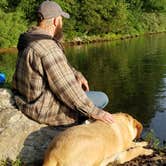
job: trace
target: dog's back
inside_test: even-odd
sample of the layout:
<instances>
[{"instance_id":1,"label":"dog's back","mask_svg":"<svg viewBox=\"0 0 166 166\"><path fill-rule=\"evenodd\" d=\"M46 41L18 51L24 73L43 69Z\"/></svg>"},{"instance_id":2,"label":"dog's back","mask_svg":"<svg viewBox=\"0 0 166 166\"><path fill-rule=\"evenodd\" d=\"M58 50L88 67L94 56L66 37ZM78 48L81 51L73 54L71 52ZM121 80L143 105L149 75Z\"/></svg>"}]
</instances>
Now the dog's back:
<instances>
[{"instance_id":1,"label":"dog's back","mask_svg":"<svg viewBox=\"0 0 166 166\"><path fill-rule=\"evenodd\" d=\"M133 138L133 134L131 134L130 120L124 119L123 113L122 115L114 115L115 123L109 125L105 123L100 121L96 121L92 123L78 126L72 127L63 132L58 136L54 138L54 139L47 150L45 155L44 166L98 166L102 165L104 166L115 159L118 153L122 152L129 147L132 142Z\"/></svg>"},{"instance_id":2,"label":"dog's back","mask_svg":"<svg viewBox=\"0 0 166 166\"><path fill-rule=\"evenodd\" d=\"M58 136L54 138L54 139L50 145L46 153L46 157L45 159L44 166L59 166L63 165L74 166L79 166L78 162L79 163L84 166L90 166L95 164L97 165L101 165L97 162L102 160L102 156L102 152L106 150L107 149L102 149L104 148L103 143L107 144L110 142L110 138L108 138L108 133L113 131L108 130L105 123L98 121L97 121L90 124L81 125L70 128L62 133ZM104 125L106 128L101 131L101 125ZM105 136L105 142L102 141ZM94 159L95 163L91 163ZM115 136L110 136L112 137L111 140ZM101 153L97 153L100 151ZM93 160L89 160L92 159L93 157Z\"/></svg>"}]
</instances>

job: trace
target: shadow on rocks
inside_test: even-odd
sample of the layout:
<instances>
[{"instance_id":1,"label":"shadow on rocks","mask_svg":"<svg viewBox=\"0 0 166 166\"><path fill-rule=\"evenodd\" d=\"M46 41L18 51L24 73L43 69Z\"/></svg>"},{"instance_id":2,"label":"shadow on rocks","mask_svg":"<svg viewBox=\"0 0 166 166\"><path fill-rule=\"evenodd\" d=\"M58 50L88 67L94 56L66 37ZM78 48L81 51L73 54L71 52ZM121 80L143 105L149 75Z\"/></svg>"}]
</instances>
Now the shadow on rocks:
<instances>
[{"instance_id":1,"label":"shadow on rocks","mask_svg":"<svg viewBox=\"0 0 166 166\"><path fill-rule=\"evenodd\" d=\"M22 162L23 163L22 166L42 166L43 161L44 157L45 150L46 150L49 144L54 137L58 136L59 133L72 126L60 126L56 127L48 126L46 127L44 127L39 130L32 133L27 137L25 141L22 149L18 157Z\"/></svg>"}]
</instances>

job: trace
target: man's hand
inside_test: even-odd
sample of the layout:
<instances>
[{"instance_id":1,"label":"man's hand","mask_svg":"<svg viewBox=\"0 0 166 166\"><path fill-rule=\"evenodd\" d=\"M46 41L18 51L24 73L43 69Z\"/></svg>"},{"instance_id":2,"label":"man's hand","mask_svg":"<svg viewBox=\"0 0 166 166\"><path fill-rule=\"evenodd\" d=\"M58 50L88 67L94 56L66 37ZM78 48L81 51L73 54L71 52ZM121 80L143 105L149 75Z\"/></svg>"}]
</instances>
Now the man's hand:
<instances>
[{"instance_id":1,"label":"man's hand","mask_svg":"<svg viewBox=\"0 0 166 166\"><path fill-rule=\"evenodd\" d=\"M89 91L89 86L87 80L83 77L76 77L77 80L80 85L83 89L85 91Z\"/></svg>"},{"instance_id":2,"label":"man's hand","mask_svg":"<svg viewBox=\"0 0 166 166\"><path fill-rule=\"evenodd\" d=\"M103 110L100 110L98 114L92 115L93 118L97 120L100 120L107 123L113 123L114 121L114 120L111 114L110 113Z\"/></svg>"}]
</instances>

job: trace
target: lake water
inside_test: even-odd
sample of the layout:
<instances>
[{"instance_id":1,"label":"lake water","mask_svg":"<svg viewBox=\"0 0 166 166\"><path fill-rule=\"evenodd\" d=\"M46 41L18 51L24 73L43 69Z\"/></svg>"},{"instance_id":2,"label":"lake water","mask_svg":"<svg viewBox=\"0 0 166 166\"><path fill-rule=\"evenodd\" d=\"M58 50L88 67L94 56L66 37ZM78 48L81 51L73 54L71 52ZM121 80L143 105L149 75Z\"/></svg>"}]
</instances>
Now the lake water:
<instances>
[{"instance_id":1,"label":"lake water","mask_svg":"<svg viewBox=\"0 0 166 166\"><path fill-rule=\"evenodd\" d=\"M136 38L126 40L86 45L71 47L66 47L66 54L71 64L81 71L89 81L90 89L104 91L109 97L110 101L106 109L107 110L113 113L118 112L127 112L143 123L144 127L143 135L151 129L154 131L155 135L162 143L166 138L166 45L165 47L166 39L166 34L158 34L160 35L147 36ZM11 79L14 69L16 58L16 53L6 53L0 55L0 72L5 72L7 76L7 82L5 86L10 86Z\"/></svg>"}]
</instances>

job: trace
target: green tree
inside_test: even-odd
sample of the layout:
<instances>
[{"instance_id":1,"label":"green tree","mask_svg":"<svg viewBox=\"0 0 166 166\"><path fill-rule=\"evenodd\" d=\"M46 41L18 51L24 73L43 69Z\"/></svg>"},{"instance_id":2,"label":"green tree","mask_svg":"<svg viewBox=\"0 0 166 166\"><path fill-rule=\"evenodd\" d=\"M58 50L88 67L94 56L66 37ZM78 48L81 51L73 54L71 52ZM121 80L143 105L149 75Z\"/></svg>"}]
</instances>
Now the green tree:
<instances>
[{"instance_id":1,"label":"green tree","mask_svg":"<svg viewBox=\"0 0 166 166\"><path fill-rule=\"evenodd\" d=\"M3 9L7 8L8 4L7 0L1 0L0 3L0 8Z\"/></svg>"},{"instance_id":2,"label":"green tree","mask_svg":"<svg viewBox=\"0 0 166 166\"><path fill-rule=\"evenodd\" d=\"M164 0L145 0L147 1L144 0L143 3L143 8L144 10L149 12L158 11L164 11L166 8L166 1Z\"/></svg>"},{"instance_id":3,"label":"green tree","mask_svg":"<svg viewBox=\"0 0 166 166\"><path fill-rule=\"evenodd\" d=\"M20 0L19 4L18 2L17 8L18 10L22 10L24 12L26 20L27 19L29 23L30 24L35 21L36 21L36 11L39 5L43 0L27 0L29 1L25 0Z\"/></svg>"},{"instance_id":4,"label":"green tree","mask_svg":"<svg viewBox=\"0 0 166 166\"><path fill-rule=\"evenodd\" d=\"M17 12L12 12L6 13L4 12L0 9L0 41L0 47L9 47L16 46L18 40L19 34L26 30L27 26L23 12L18 10Z\"/></svg>"},{"instance_id":5,"label":"green tree","mask_svg":"<svg viewBox=\"0 0 166 166\"><path fill-rule=\"evenodd\" d=\"M130 9L135 10L137 10L138 11L139 9L140 11L143 5L143 1L141 0L126 0L126 3L128 3L130 8Z\"/></svg>"},{"instance_id":6,"label":"green tree","mask_svg":"<svg viewBox=\"0 0 166 166\"><path fill-rule=\"evenodd\" d=\"M70 19L64 19L64 32L66 36L70 38L76 36L80 35L79 31L78 30L77 22L79 19L79 12L80 6L81 4L76 0L64 0L62 1L60 0L55 1L62 7L64 11L69 13L70 15Z\"/></svg>"},{"instance_id":7,"label":"green tree","mask_svg":"<svg viewBox=\"0 0 166 166\"><path fill-rule=\"evenodd\" d=\"M111 29L112 27L111 31L114 33L125 33L128 28L128 16L129 18L128 4L123 1L118 1L114 4L116 5L112 8L111 15L112 15L111 24Z\"/></svg>"}]
</instances>

